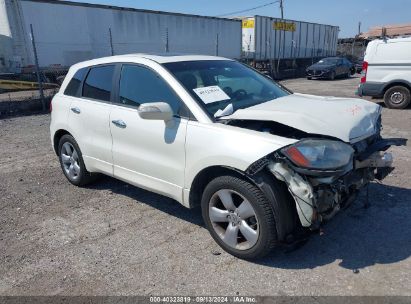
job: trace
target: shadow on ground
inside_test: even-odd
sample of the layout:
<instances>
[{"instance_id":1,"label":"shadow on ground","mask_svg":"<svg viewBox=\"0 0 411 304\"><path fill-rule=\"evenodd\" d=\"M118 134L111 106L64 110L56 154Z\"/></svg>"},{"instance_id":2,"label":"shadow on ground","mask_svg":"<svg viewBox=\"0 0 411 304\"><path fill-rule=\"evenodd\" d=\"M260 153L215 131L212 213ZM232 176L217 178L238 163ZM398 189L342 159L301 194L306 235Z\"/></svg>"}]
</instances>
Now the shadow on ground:
<instances>
[{"instance_id":1,"label":"shadow on ground","mask_svg":"<svg viewBox=\"0 0 411 304\"><path fill-rule=\"evenodd\" d=\"M408 258L411 254L411 189L407 189L372 183L369 190L369 198L370 208L363 208L366 197L364 193L360 196L350 208L342 212L323 227L324 235L313 235L306 245L296 251L286 254L273 254L258 263L266 266L289 269L300 269L313 268L338 261L340 267L351 269L358 269L377 264L388 264L397 262Z\"/></svg>"},{"instance_id":2,"label":"shadow on ground","mask_svg":"<svg viewBox=\"0 0 411 304\"><path fill-rule=\"evenodd\" d=\"M308 80L312 81L324 81L333 82L344 81L348 81L352 79L353 78L359 78L352 75L352 76L348 78L344 76L339 76L334 79L324 78L314 78Z\"/></svg>"},{"instance_id":3,"label":"shadow on ground","mask_svg":"<svg viewBox=\"0 0 411 304\"><path fill-rule=\"evenodd\" d=\"M407 189L373 183L369 187L369 201L370 205L367 209L363 207L367 196L363 192L349 209L341 212L327 224L323 228L324 234L318 234L312 235L309 241L299 249L289 253L284 253L278 250L267 257L254 263L270 267L288 269L309 269L339 261L339 266L348 269L359 269L376 264L385 264L394 263L408 258L411 254L411 189ZM94 189L108 189L117 194L124 195L157 209L170 215L184 220L203 228L203 223L199 208L192 210L186 208L173 200L124 183L111 178L105 178L90 187Z\"/></svg>"},{"instance_id":4,"label":"shadow on ground","mask_svg":"<svg viewBox=\"0 0 411 304\"><path fill-rule=\"evenodd\" d=\"M103 190L109 190L116 194L127 196L139 202L143 203L170 215L181 219L196 225L203 227L203 223L200 208L190 209L186 208L176 201L170 198L138 188L121 181L105 176L98 180L99 181L89 186L90 189Z\"/></svg>"}]
</instances>

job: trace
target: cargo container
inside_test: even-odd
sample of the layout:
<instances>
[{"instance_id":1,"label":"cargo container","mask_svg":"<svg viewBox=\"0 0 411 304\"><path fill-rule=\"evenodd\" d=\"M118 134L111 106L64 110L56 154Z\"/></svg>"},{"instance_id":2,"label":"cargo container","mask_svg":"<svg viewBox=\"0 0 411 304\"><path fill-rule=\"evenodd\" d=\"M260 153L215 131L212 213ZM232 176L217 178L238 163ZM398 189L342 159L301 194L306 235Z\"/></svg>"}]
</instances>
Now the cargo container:
<instances>
[{"instance_id":1,"label":"cargo container","mask_svg":"<svg viewBox=\"0 0 411 304\"><path fill-rule=\"evenodd\" d=\"M302 72L306 66L321 58L336 55L337 44L339 28L335 26L284 19L260 16L242 18L242 45L243 57L261 70L267 70L267 73L273 74L278 73L280 69L283 70L282 75L285 75L285 70Z\"/></svg>"},{"instance_id":2,"label":"cargo container","mask_svg":"<svg viewBox=\"0 0 411 304\"><path fill-rule=\"evenodd\" d=\"M241 21L229 19L117 7L111 6L51 0L0 0L0 71L16 72L23 67L35 64L30 28L32 24L39 63L41 67L55 66L69 66L79 61L116 54L135 53L161 53L166 52L217 55L233 58L241 58Z\"/></svg>"}]
</instances>

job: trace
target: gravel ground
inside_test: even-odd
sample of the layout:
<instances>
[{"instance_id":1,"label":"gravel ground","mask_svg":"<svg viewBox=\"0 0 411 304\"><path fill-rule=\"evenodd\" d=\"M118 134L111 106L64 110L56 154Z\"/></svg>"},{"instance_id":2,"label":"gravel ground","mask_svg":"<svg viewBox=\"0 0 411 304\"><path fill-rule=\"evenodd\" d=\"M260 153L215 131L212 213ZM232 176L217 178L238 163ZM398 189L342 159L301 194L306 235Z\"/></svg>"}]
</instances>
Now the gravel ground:
<instances>
[{"instance_id":1,"label":"gravel ground","mask_svg":"<svg viewBox=\"0 0 411 304\"><path fill-rule=\"evenodd\" d=\"M103 178L97 183L87 188L76 188L66 181L50 145L48 128L49 114L12 118L0 120L0 206L1 210L0 225L0 295L229 295L411 295L411 182L409 173L411 169L411 151L409 147L393 147L396 169L382 184L372 184L369 192L370 208L363 209L365 195L361 196L350 209L341 213L324 227L324 233L315 235L301 248L291 252L277 251L260 261L250 262L237 259L220 250L203 226L199 210L188 210L171 200L109 178ZM316 94L343 96L353 96L358 79L327 81L308 81L304 79L283 81L285 85L295 91ZM384 136L411 138L411 110L396 111L383 109Z\"/></svg>"}]
</instances>

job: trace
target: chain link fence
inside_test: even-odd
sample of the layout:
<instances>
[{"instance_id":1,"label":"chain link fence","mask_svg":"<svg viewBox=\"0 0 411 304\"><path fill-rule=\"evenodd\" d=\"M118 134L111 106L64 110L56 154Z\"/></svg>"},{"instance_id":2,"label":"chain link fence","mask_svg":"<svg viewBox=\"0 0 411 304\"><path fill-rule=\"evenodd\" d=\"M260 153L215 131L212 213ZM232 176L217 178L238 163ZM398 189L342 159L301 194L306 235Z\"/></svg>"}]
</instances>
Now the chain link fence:
<instances>
[{"instance_id":1,"label":"chain link fence","mask_svg":"<svg viewBox=\"0 0 411 304\"><path fill-rule=\"evenodd\" d=\"M47 112L52 98L58 91L68 71L69 66L64 66L60 64L46 65L41 61L50 53L46 50L51 47L56 48L57 45L63 53L67 43L57 42L43 41L41 34L37 33L31 24L30 27L31 55L35 63L29 66L21 67L17 73L6 73L0 74L0 117L7 115L16 115L27 112ZM100 57L117 55L122 53L141 52L137 44L132 42L128 43L116 41L111 28L107 28L106 40L93 44L94 56L89 52L77 52L75 57L70 61L74 62L88 60L95 56ZM160 52L174 52L174 48L182 48L182 46L177 44L169 38L170 34L169 29L166 27L161 38L156 45ZM218 34L208 42L207 48L218 55L220 50L220 38ZM84 48L89 47L88 43ZM71 44L79 45L73 42Z\"/></svg>"},{"instance_id":2,"label":"chain link fence","mask_svg":"<svg viewBox=\"0 0 411 304\"><path fill-rule=\"evenodd\" d=\"M34 67L27 67L19 73L8 73L0 74L0 117L5 116L23 114L29 112L48 112L50 102L53 97L58 91L63 80L67 72L67 69L55 68L39 69L39 77L38 77Z\"/></svg>"}]
</instances>

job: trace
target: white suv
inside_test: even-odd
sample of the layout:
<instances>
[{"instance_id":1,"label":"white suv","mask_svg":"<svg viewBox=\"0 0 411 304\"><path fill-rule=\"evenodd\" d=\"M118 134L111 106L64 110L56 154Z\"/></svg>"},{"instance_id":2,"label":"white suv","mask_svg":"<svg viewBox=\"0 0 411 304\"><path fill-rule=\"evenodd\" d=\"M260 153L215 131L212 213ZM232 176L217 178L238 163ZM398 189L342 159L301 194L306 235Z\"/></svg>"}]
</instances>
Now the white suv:
<instances>
[{"instance_id":1,"label":"white suv","mask_svg":"<svg viewBox=\"0 0 411 304\"><path fill-rule=\"evenodd\" d=\"M309 229L314 229L352 201L360 189L376 178L382 179L391 171L392 155L384 152L390 145L405 145L405 139L381 139L380 134L380 106L363 100L294 94L265 76L238 62L225 58L205 56L168 56L136 54L103 58L73 65L52 103L51 141L65 175L72 184L80 186L90 182L96 173L102 173L172 198L189 208L201 205L204 221L212 236L223 249L240 258L254 258L262 256L281 243L295 241Z\"/></svg>"}]
</instances>

